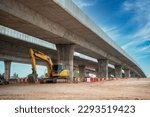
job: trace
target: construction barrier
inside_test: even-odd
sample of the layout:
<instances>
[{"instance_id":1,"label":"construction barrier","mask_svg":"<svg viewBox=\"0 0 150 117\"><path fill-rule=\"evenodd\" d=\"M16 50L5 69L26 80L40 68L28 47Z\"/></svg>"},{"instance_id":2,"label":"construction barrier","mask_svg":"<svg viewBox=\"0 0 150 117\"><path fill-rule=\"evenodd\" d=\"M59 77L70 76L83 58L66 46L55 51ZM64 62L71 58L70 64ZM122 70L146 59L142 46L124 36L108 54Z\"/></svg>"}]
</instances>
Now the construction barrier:
<instances>
[{"instance_id":1,"label":"construction barrier","mask_svg":"<svg viewBox=\"0 0 150 117\"><path fill-rule=\"evenodd\" d=\"M76 77L73 77L73 83L78 83L80 79Z\"/></svg>"},{"instance_id":2,"label":"construction barrier","mask_svg":"<svg viewBox=\"0 0 150 117\"><path fill-rule=\"evenodd\" d=\"M91 82L91 78L87 78L86 82L87 80L87 82Z\"/></svg>"},{"instance_id":3,"label":"construction barrier","mask_svg":"<svg viewBox=\"0 0 150 117\"><path fill-rule=\"evenodd\" d=\"M74 77L73 81L74 83L83 82L92 82L90 83L99 82L106 81L119 80L124 80L129 78L96 78L98 77L94 78L76 78ZM14 79L11 79L10 82L11 84L18 83L28 83L28 79L26 78L18 78ZM43 79L37 78L35 82L35 83L39 83L43 81ZM64 82L66 82L65 80Z\"/></svg>"},{"instance_id":4,"label":"construction barrier","mask_svg":"<svg viewBox=\"0 0 150 117\"><path fill-rule=\"evenodd\" d=\"M20 78L17 78L17 83L20 83Z\"/></svg>"},{"instance_id":5,"label":"construction barrier","mask_svg":"<svg viewBox=\"0 0 150 117\"><path fill-rule=\"evenodd\" d=\"M87 82L87 78L82 78L82 82Z\"/></svg>"},{"instance_id":6,"label":"construction barrier","mask_svg":"<svg viewBox=\"0 0 150 117\"><path fill-rule=\"evenodd\" d=\"M15 81L15 83L27 83L27 78L18 78L14 79Z\"/></svg>"},{"instance_id":7,"label":"construction barrier","mask_svg":"<svg viewBox=\"0 0 150 117\"><path fill-rule=\"evenodd\" d=\"M86 82L97 82L106 81L119 80L124 80L129 78L86 78Z\"/></svg>"}]
</instances>

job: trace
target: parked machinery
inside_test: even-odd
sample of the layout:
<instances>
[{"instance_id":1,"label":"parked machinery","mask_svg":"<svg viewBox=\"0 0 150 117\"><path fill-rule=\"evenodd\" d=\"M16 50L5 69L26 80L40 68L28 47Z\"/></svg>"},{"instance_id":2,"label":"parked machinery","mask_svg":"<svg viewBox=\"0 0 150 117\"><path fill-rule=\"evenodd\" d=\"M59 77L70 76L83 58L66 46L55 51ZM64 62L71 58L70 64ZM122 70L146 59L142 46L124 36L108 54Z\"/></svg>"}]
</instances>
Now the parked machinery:
<instances>
[{"instance_id":1,"label":"parked machinery","mask_svg":"<svg viewBox=\"0 0 150 117\"><path fill-rule=\"evenodd\" d=\"M69 72L66 68L65 70L65 65L61 64L62 63L57 64L53 64L53 63L50 57L43 53L39 51L32 49L30 49L29 52L29 54L31 58L32 70L32 74L28 75L28 81L35 82L36 79L38 75L36 69L36 59L39 59L46 62L47 68L47 73L45 74L46 78L44 78L43 77L42 82L45 83L49 82L56 83L58 78L68 78L69 76Z\"/></svg>"}]
</instances>

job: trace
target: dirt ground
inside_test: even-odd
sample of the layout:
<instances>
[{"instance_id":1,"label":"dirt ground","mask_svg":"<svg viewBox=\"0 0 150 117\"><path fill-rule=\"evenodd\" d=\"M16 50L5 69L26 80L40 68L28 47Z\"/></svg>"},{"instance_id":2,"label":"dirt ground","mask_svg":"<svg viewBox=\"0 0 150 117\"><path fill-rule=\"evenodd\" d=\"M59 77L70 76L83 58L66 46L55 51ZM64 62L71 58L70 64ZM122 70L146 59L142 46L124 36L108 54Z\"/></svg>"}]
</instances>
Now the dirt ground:
<instances>
[{"instance_id":1,"label":"dirt ground","mask_svg":"<svg viewBox=\"0 0 150 117\"><path fill-rule=\"evenodd\" d=\"M28 99L34 100L38 100L42 99L43 100L47 99L58 100L118 100L116 99L123 100L131 100L131 99L135 100L139 100L146 99L144 100L150 99L150 79L126 79L122 80L104 81L103 81L95 83L82 83L72 84L67 83L47 84L18 84L4 85L0 85L0 99L4 99L17 100L15 99L24 100L30 100Z\"/></svg>"}]
</instances>

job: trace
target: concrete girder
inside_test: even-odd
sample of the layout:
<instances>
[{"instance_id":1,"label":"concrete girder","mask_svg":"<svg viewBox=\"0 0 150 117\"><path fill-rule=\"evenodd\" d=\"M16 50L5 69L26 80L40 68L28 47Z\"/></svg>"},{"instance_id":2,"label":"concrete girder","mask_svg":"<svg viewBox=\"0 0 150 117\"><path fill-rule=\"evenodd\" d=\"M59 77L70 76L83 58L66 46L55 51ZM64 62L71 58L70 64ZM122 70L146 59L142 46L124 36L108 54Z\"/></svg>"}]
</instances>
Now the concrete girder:
<instances>
[{"instance_id":1,"label":"concrete girder","mask_svg":"<svg viewBox=\"0 0 150 117\"><path fill-rule=\"evenodd\" d=\"M83 38L68 30L58 24L53 22L49 20L45 17L42 16L36 12L27 7L15 0L2 0L0 6L1 6L1 10L14 16L21 20L25 21L27 23L32 24L34 24L30 26L32 27L33 25L47 32L54 34L54 35L65 39L69 41L68 42L77 44L84 48L89 50L96 54L97 54L101 57L107 58L107 56L110 60L111 61L115 61L113 62L119 64L122 62L119 59L110 55L109 55L105 52L96 46L91 43L89 43ZM22 27L18 27L17 26L17 30L20 30L26 33L30 33L22 29L20 28ZM36 35L31 34L31 35L36 36ZM11 27L13 26L8 26ZM12 27L15 28L16 28L16 27ZM13 5L13 9L12 7ZM7 25L9 25L8 23Z\"/></svg>"},{"instance_id":2,"label":"concrete girder","mask_svg":"<svg viewBox=\"0 0 150 117\"><path fill-rule=\"evenodd\" d=\"M30 47L34 47L33 48L45 53L46 54L51 57L54 63L56 63L57 59L57 51L55 50L50 49L38 46L39 45L34 46L36 45L33 46L31 43L30 45L26 42L20 41L22 42L18 41L15 42L15 38L10 38L12 37L6 38L3 37L3 39L0 38L0 53L6 55L14 56L18 57L20 56L24 62L24 59L22 58L26 58L28 57L29 59L29 52L28 52ZM74 56L74 65L84 64L88 67L92 68L96 68L97 67L97 63L92 61L80 58L81 57ZM15 45L16 42L19 45ZM26 64L26 61L25 62Z\"/></svg>"},{"instance_id":3,"label":"concrete girder","mask_svg":"<svg viewBox=\"0 0 150 117\"><path fill-rule=\"evenodd\" d=\"M4 54L0 54L0 61L10 61L14 62L27 64L31 64L31 60L32 59L28 58L17 56L8 55ZM39 65L45 65L46 67L46 63L39 60L38 59L36 63Z\"/></svg>"}]
</instances>

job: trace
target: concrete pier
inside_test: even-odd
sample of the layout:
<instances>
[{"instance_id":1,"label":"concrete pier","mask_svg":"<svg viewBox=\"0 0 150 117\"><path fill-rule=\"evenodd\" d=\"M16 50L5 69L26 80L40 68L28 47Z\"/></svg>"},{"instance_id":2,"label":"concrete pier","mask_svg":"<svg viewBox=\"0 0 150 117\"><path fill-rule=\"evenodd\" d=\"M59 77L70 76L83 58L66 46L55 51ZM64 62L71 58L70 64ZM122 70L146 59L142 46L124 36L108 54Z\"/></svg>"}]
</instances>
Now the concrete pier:
<instances>
[{"instance_id":1,"label":"concrete pier","mask_svg":"<svg viewBox=\"0 0 150 117\"><path fill-rule=\"evenodd\" d=\"M122 78L122 66L120 65L115 65L115 77L118 78Z\"/></svg>"},{"instance_id":2,"label":"concrete pier","mask_svg":"<svg viewBox=\"0 0 150 117\"><path fill-rule=\"evenodd\" d=\"M81 78L85 77L86 72L85 71L85 67L87 66L83 65L79 65L79 77Z\"/></svg>"},{"instance_id":3,"label":"concrete pier","mask_svg":"<svg viewBox=\"0 0 150 117\"><path fill-rule=\"evenodd\" d=\"M69 77L70 81L73 81L73 59L74 49L74 45L70 44L56 44L57 52L58 59L58 63L62 63L67 67L65 68L69 70Z\"/></svg>"},{"instance_id":4,"label":"concrete pier","mask_svg":"<svg viewBox=\"0 0 150 117\"><path fill-rule=\"evenodd\" d=\"M126 78L130 78L130 70L128 69L124 69L125 76Z\"/></svg>"},{"instance_id":5,"label":"concrete pier","mask_svg":"<svg viewBox=\"0 0 150 117\"><path fill-rule=\"evenodd\" d=\"M131 78L135 78L136 74L133 72L129 73L131 74Z\"/></svg>"},{"instance_id":6,"label":"concrete pier","mask_svg":"<svg viewBox=\"0 0 150 117\"><path fill-rule=\"evenodd\" d=\"M4 77L7 81L8 80L10 79L10 75L11 65L11 61L4 61L5 71Z\"/></svg>"},{"instance_id":7,"label":"concrete pier","mask_svg":"<svg viewBox=\"0 0 150 117\"><path fill-rule=\"evenodd\" d=\"M98 76L102 78L107 78L108 76L108 59L98 59Z\"/></svg>"}]
</instances>

